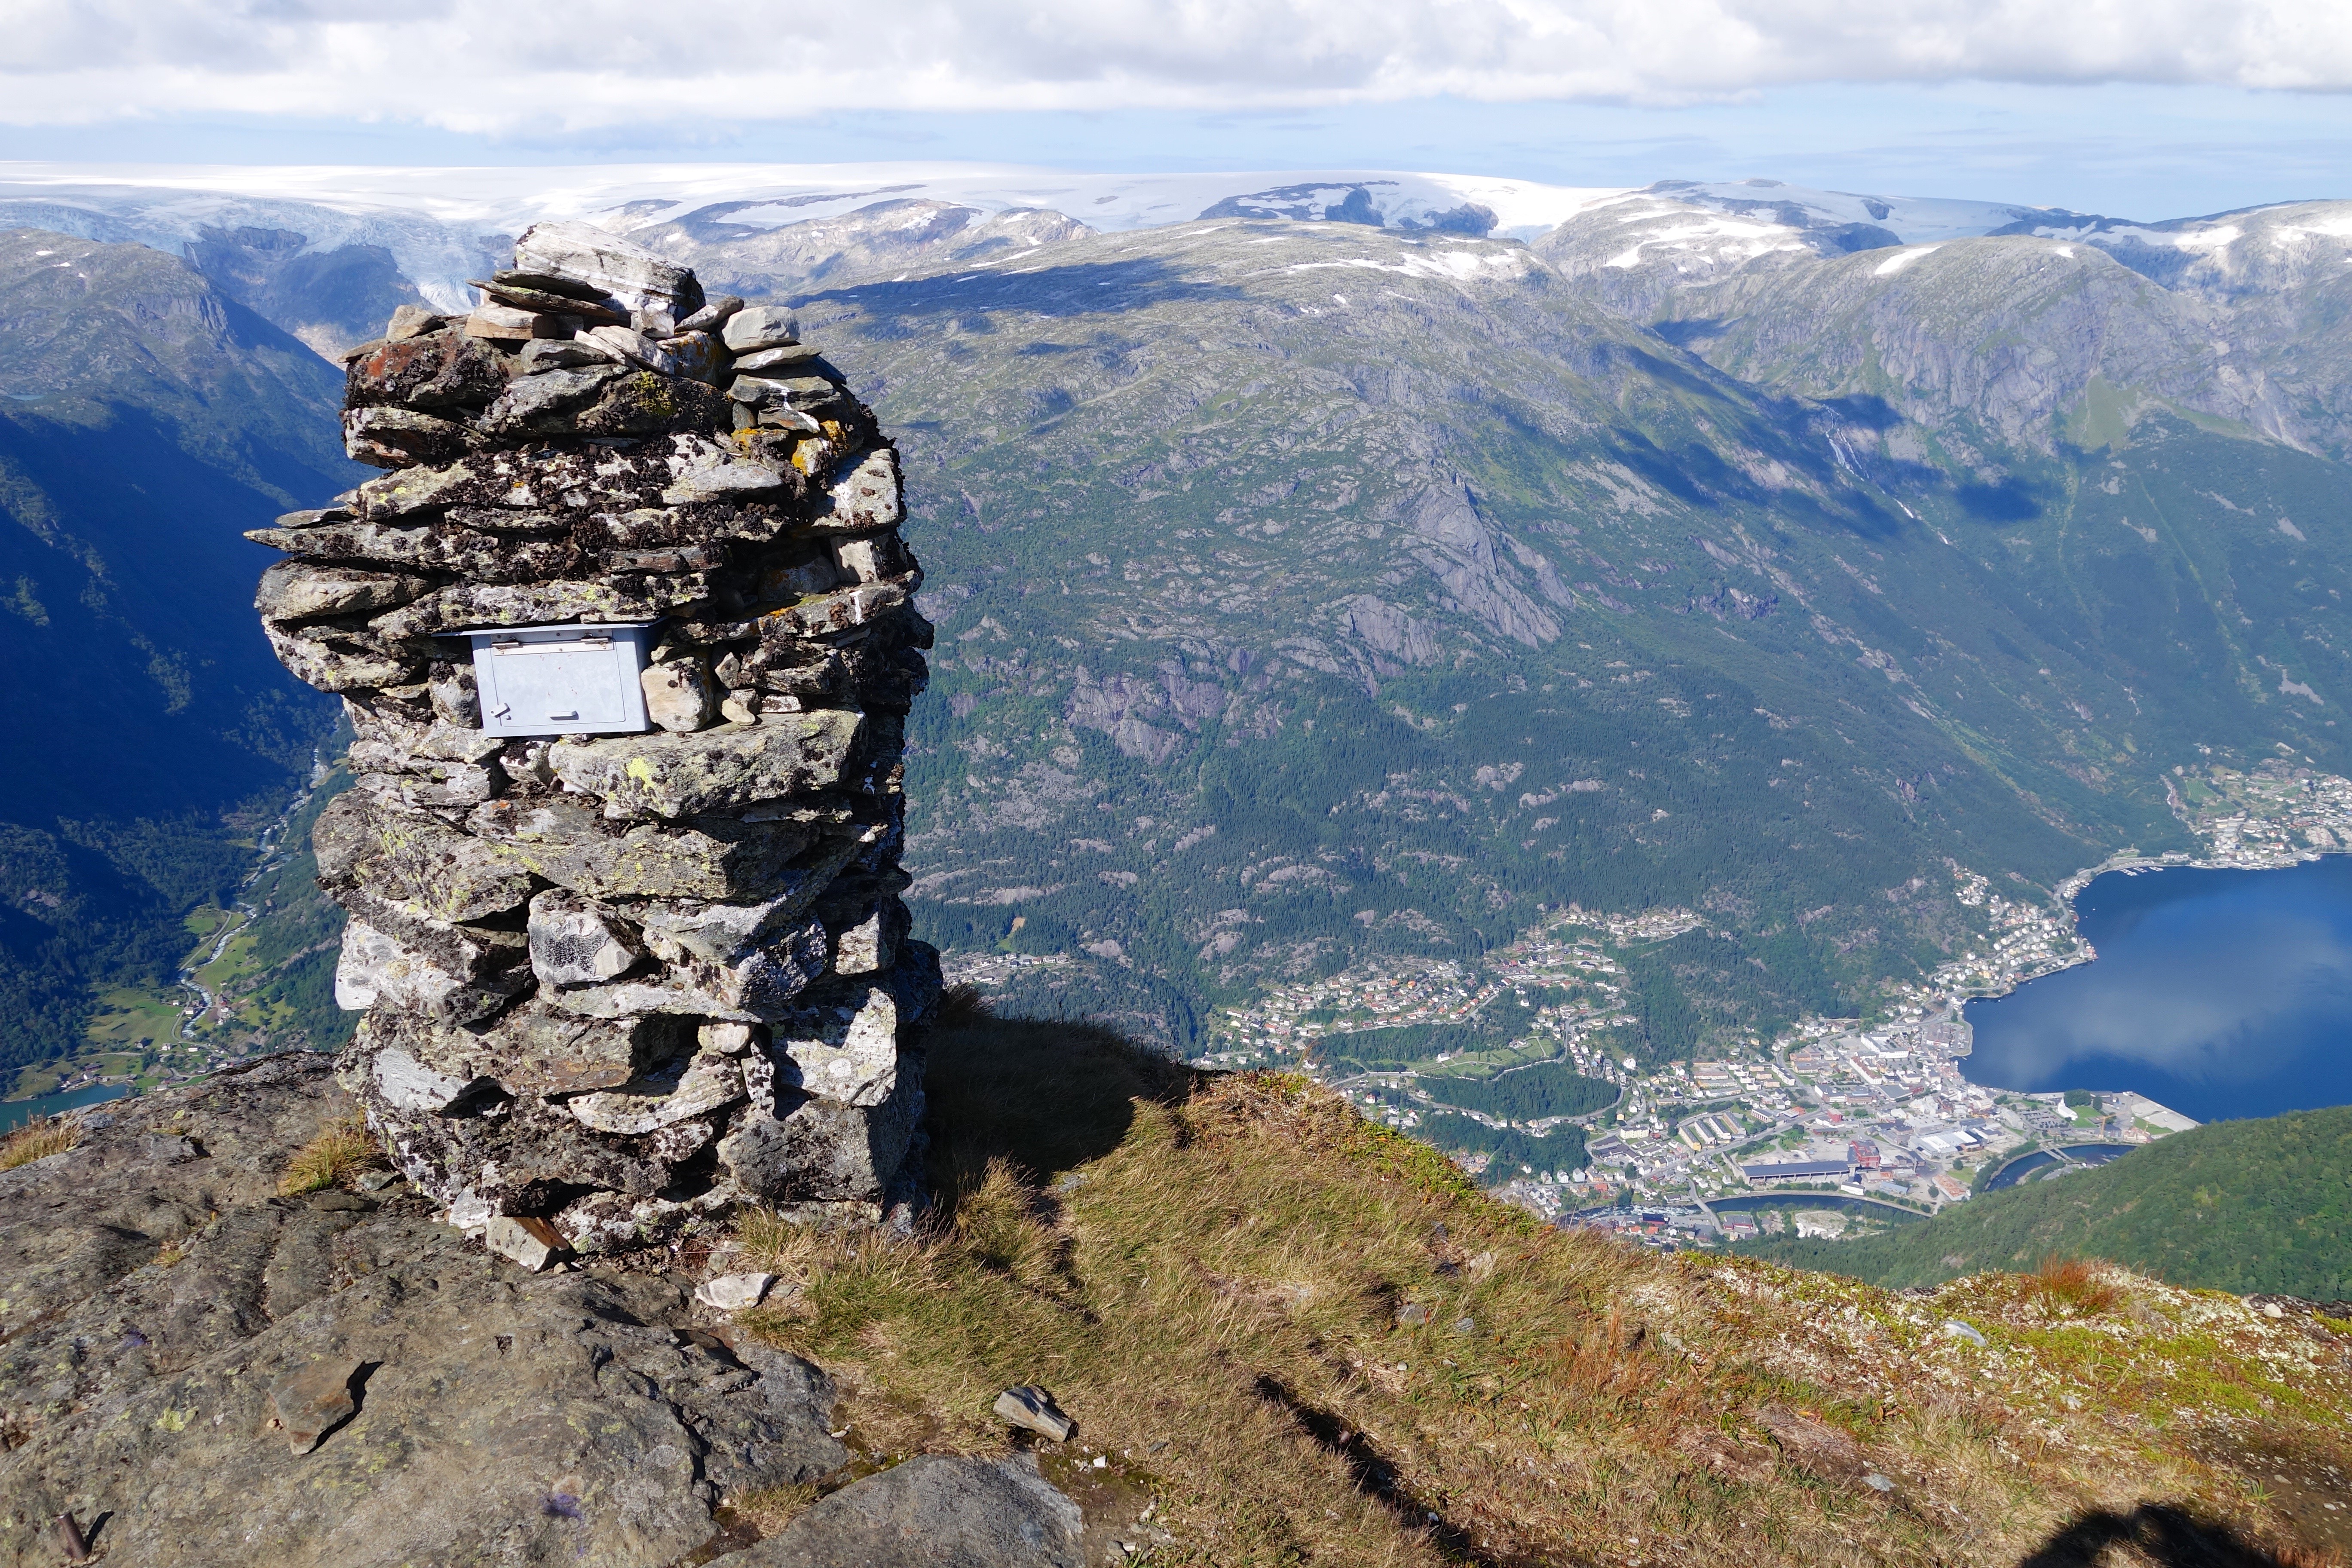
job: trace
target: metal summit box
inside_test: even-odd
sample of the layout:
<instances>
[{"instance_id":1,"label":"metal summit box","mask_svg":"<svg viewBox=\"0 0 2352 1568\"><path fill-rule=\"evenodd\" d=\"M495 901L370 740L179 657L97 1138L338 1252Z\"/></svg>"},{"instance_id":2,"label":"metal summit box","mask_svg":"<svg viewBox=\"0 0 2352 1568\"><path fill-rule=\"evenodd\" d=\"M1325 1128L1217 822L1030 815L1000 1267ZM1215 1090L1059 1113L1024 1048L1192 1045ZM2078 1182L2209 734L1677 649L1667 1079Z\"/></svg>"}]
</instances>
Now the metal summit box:
<instances>
[{"instance_id":1,"label":"metal summit box","mask_svg":"<svg viewBox=\"0 0 2352 1568\"><path fill-rule=\"evenodd\" d=\"M648 626L611 624L489 628L465 632L472 645L483 731L491 735L520 736L642 732L649 728L640 674L646 663Z\"/></svg>"}]
</instances>

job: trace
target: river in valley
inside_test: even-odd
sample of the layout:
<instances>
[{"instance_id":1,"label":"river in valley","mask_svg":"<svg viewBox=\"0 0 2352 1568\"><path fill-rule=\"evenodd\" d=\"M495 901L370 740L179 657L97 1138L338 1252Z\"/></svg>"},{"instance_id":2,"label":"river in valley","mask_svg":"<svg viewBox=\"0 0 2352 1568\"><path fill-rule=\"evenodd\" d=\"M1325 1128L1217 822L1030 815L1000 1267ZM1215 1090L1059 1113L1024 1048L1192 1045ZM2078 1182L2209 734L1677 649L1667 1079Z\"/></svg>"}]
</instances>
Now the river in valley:
<instances>
[{"instance_id":1,"label":"river in valley","mask_svg":"<svg viewBox=\"0 0 2352 1568\"><path fill-rule=\"evenodd\" d=\"M1960 1065L1971 1082L2018 1090L2134 1090L2201 1122L2352 1103L2352 857L2333 856L2285 868L2252 870L2173 868L2100 875L2075 900L2079 928L2099 953L2095 962L2034 979L2007 996L1968 1004L1975 1049Z\"/></svg>"}]
</instances>

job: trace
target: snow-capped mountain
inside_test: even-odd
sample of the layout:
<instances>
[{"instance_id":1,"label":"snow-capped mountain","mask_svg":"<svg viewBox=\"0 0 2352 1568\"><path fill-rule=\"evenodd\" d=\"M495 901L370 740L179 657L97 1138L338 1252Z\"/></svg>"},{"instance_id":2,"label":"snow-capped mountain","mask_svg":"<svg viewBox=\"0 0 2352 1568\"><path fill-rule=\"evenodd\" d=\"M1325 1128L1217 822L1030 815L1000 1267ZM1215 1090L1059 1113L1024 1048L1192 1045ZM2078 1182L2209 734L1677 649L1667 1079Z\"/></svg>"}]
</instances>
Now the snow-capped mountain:
<instances>
[{"instance_id":1,"label":"snow-capped mountain","mask_svg":"<svg viewBox=\"0 0 2352 1568\"><path fill-rule=\"evenodd\" d=\"M2225 301L2327 281L2352 261L2352 203L2311 203L2150 223L2013 204L1829 191L1764 179L1714 183L1666 180L1638 190L1578 187L1454 174L1341 170L1186 174L1084 174L1003 164L889 163L860 164L654 164L529 168L131 166L0 163L0 226L37 226L104 241L133 241L188 258L237 299L329 354L364 338L402 301L463 309L478 279L523 226L550 217L596 221L692 263L720 287L795 291L934 267L994 264L1072 237L1207 219L1290 220L1532 242L1538 255L1618 313L1646 323L1691 313L1666 304L1675 295L1860 252L1888 250L1871 276L1892 275L1934 247L1990 237L2034 237L2094 247L2163 286Z\"/></svg>"},{"instance_id":2,"label":"snow-capped mountain","mask_svg":"<svg viewBox=\"0 0 2352 1568\"><path fill-rule=\"evenodd\" d=\"M983 216L1038 209L1059 213L1097 231L1118 231L1217 216L1339 221L1532 239L1611 191L1446 174L1318 171L1223 174L1085 174L1017 166L898 163L816 165L701 164L534 168L457 168L90 166L0 163L0 225L49 227L95 239L135 241L176 253L232 230L251 229L301 236L303 254L320 256L359 246L380 251L426 301L454 309L471 300L464 286L504 238L540 219L588 219L631 231L683 226L707 238L715 228L740 237L835 217L892 200L963 207Z\"/></svg>"}]
</instances>

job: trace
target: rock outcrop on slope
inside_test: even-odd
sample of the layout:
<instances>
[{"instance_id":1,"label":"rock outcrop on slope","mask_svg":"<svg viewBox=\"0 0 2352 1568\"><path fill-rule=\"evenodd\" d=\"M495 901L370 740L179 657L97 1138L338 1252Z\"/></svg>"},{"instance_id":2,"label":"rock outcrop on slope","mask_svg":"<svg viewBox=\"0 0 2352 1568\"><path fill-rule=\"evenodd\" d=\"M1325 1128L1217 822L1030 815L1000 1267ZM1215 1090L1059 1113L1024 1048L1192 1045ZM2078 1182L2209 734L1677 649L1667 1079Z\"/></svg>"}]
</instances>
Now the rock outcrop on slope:
<instances>
[{"instance_id":1,"label":"rock outcrop on slope","mask_svg":"<svg viewBox=\"0 0 2352 1568\"><path fill-rule=\"evenodd\" d=\"M901 888L903 715L925 682L929 628L911 602L920 571L900 541L898 459L873 420L782 309L706 297L693 272L585 225L542 225L525 233L471 316L450 321L404 306L383 338L350 354L344 431L351 456L389 470L323 510L296 513L248 536L288 552L263 578L256 605L286 667L345 701L357 786L325 810L313 835L321 884L350 915L336 985L343 1006L368 1009L341 1070L413 1182L469 1231L513 1219L548 1250L603 1251L674 1234L740 1200L814 1216L880 1217L909 1161L922 1110L920 1037L940 992L936 954L908 940ZM515 734L501 708L487 728L465 632L567 627L594 647L643 637L645 731Z\"/></svg>"},{"instance_id":2,"label":"rock outcrop on slope","mask_svg":"<svg viewBox=\"0 0 2352 1568\"><path fill-rule=\"evenodd\" d=\"M689 1559L739 1564L908 1562L909 1538L942 1550L1018 1540L1028 1555L971 1558L1077 1567L1078 1506L1039 1478L1034 1458L924 1458L866 1479L850 1479L860 1456L836 1437L835 1380L694 1304L686 1276L610 1261L529 1277L441 1222L439 1206L380 1172L355 1187L280 1194L292 1152L352 1108L325 1057L289 1052L234 1068L198 1084L79 1114L79 1144L0 1176L0 1568L46 1568L67 1560L60 1515L100 1561L153 1568L357 1568L431 1563L580 1563L655 1568ZM722 1533L730 1503L821 1479L841 1489L766 1541Z\"/></svg>"}]
</instances>

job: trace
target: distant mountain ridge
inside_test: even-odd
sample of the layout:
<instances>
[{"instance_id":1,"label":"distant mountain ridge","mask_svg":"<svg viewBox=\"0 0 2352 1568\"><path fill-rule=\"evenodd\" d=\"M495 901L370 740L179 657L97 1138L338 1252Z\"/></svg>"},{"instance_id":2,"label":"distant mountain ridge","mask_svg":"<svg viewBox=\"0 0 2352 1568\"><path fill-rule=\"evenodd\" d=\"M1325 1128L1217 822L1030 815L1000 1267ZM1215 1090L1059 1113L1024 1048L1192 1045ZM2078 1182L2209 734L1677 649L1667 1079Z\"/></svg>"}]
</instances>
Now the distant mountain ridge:
<instances>
[{"instance_id":1,"label":"distant mountain ridge","mask_svg":"<svg viewBox=\"0 0 2352 1568\"><path fill-rule=\"evenodd\" d=\"M2021 206L1847 195L1760 182L1591 192L1420 175L1077 176L879 165L846 171L458 172L427 201L415 173L309 172L253 195L217 174L174 188L23 184L0 195L194 242L211 287L307 331L403 287L437 300L482 234L552 189L738 293L793 300L814 342L875 397L904 455L941 643L912 731L919 912L946 946L1018 957L1031 1004L1105 1014L1181 1044L1218 1001L1385 954L1445 955L1507 940L1546 904L1698 910L1705 924L1639 960L1643 1053L1727 1047L1803 1012L1844 1013L1974 939L1953 868L2048 884L2121 847L2188 847L2162 776L2181 762L2287 753L2352 773L2335 705L2352 690L2352 654L2331 631L2352 574L2352 479L2335 458L2345 318L2334 304L2340 203L2152 226Z\"/></svg>"},{"instance_id":2,"label":"distant mountain ridge","mask_svg":"<svg viewBox=\"0 0 2352 1568\"><path fill-rule=\"evenodd\" d=\"M1782 229L1822 253L2008 232L2095 232L2160 252L2168 227L2014 204L1829 192L1764 179L1727 182L1661 181L1638 192L1456 174L1358 170L1132 174L953 163L879 163L868 165L661 165L540 169L184 169L169 166L0 165L0 220L188 254L248 303L327 353L372 331L363 310L406 294L448 309L466 303L465 286L519 229L542 216L584 216L657 243L710 245L796 229L766 254L772 276L806 281L838 273L872 250L881 209L917 232L885 248L903 260L927 248L937 260L969 253L986 233L1073 238L1078 231L1118 232L1218 217L1343 223L1535 241L1585 210L1639 198ZM814 226L853 218L835 255Z\"/></svg>"}]
</instances>

